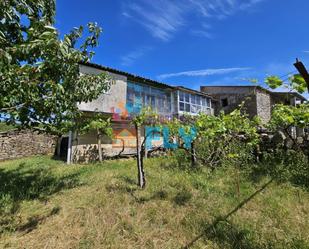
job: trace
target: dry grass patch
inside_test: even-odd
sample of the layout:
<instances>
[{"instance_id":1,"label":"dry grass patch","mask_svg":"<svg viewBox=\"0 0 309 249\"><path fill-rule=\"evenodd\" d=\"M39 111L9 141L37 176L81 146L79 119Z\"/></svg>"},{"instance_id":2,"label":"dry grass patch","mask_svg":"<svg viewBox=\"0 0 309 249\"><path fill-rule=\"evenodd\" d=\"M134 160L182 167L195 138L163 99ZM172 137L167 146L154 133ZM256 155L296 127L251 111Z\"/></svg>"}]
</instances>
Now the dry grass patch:
<instances>
[{"instance_id":1,"label":"dry grass patch","mask_svg":"<svg viewBox=\"0 0 309 249\"><path fill-rule=\"evenodd\" d=\"M69 166L46 157L36 157L26 159L0 163L0 176L9 184L1 189L1 208L12 217L9 221L1 214L1 228L0 247L7 248L163 248L179 248L201 233L218 216L227 213L241 200L260 186L262 183L252 183L244 173L241 177L240 197L238 196L232 168L224 168L211 172L204 170L193 172L169 168L169 159L149 159L146 163L147 186L143 191L136 186L136 166L134 160L112 161L90 165L73 165ZM194 248L308 248L309 238L309 197L308 192L292 186L273 184L270 188L263 192L237 213L227 222L220 223L216 230L204 236L192 247ZM15 188L12 183L24 183L25 187ZM3 177L14 176L13 182ZM32 173L35 177L31 178Z\"/></svg>"}]
</instances>

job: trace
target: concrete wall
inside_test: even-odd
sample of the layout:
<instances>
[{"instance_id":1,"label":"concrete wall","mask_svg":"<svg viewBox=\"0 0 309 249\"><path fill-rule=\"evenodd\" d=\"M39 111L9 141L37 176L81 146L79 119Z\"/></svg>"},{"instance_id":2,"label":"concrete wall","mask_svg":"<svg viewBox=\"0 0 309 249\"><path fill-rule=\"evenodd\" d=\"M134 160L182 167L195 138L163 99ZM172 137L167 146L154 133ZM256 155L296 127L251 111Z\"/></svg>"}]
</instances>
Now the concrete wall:
<instances>
[{"instance_id":1,"label":"concrete wall","mask_svg":"<svg viewBox=\"0 0 309 249\"><path fill-rule=\"evenodd\" d=\"M96 111L110 113L114 113L118 109L125 109L127 92L127 78L124 76L111 73L107 73L112 77L114 83L112 84L109 92L101 95L100 94L99 98L91 102L86 103L82 102L78 106L79 109L85 111ZM84 65L80 65L80 72L83 74L99 74L105 71L98 69Z\"/></svg>"},{"instance_id":2,"label":"concrete wall","mask_svg":"<svg viewBox=\"0 0 309 249\"><path fill-rule=\"evenodd\" d=\"M113 131L113 138L103 137L101 139L102 155L107 158L119 155L136 155L136 132L134 127L129 123L123 123L119 122L112 125ZM90 132L84 135L75 135L73 139L72 154L72 158L73 162L83 162L98 161L98 144L96 132ZM158 127L147 126L141 128L141 140L143 143L146 133L147 137L145 144L146 150L152 150L158 148L172 149L178 146L176 143L170 141L169 130L167 127ZM190 148L192 140L196 135L196 130L192 128L189 134L182 129L180 129L179 134L184 142L186 148Z\"/></svg>"},{"instance_id":3,"label":"concrete wall","mask_svg":"<svg viewBox=\"0 0 309 249\"><path fill-rule=\"evenodd\" d=\"M28 130L16 130L12 131L4 132L0 133L0 160L3 160L19 158L36 155L54 154L55 150L56 141L56 137L50 135L42 134Z\"/></svg>"},{"instance_id":4,"label":"concrete wall","mask_svg":"<svg viewBox=\"0 0 309 249\"><path fill-rule=\"evenodd\" d=\"M136 135L134 127L128 123L123 123L119 122L112 124L113 132L113 137L111 138L102 135L101 142L102 151L104 157L110 157L118 155L121 151L121 155L136 154ZM85 162L94 161L98 160L98 146L97 135L94 131L82 135L74 134L72 146L72 156L73 162Z\"/></svg>"}]
</instances>

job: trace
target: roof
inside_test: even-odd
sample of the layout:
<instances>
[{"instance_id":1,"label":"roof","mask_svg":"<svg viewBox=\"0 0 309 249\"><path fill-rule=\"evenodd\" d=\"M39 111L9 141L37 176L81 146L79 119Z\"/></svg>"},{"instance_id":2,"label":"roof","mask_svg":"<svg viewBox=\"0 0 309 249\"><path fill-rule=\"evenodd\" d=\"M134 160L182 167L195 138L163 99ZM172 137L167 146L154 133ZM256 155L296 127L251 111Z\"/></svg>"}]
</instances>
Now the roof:
<instances>
[{"instance_id":1,"label":"roof","mask_svg":"<svg viewBox=\"0 0 309 249\"><path fill-rule=\"evenodd\" d=\"M195 90L181 86L176 86L178 87L174 87L176 88L174 89L181 90L192 93L197 94L199 95L208 97L214 99L214 97L213 97L207 93Z\"/></svg>"},{"instance_id":2,"label":"roof","mask_svg":"<svg viewBox=\"0 0 309 249\"><path fill-rule=\"evenodd\" d=\"M268 92L270 94L279 96L288 95L294 95L294 97L296 97L304 101L307 101L307 99L302 95L297 92L290 91L286 92L278 92L272 91L263 87L259 85L211 85L209 86L201 86L201 88L206 87L223 87L246 88L253 88Z\"/></svg>"},{"instance_id":3,"label":"roof","mask_svg":"<svg viewBox=\"0 0 309 249\"><path fill-rule=\"evenodd\" d=\"M122 71L112 68L108 67L93 63L87 62L82 62L79 64L83 65L99 69L113 73L125 76L130 80L134 80L141 83L146 83L151 84L156 86L161 87L172 89L174 89L174 87L164 83L150 79L140 76L136 75L126 72Z\"/></svg>"},{"instance_id":4,"label":"roof","mask_svg":"<svg viewBox=\"0 0 309 249\"><path fill-rule=\"evenodd\" d=\"M166 88L173 90L182 90L208 97L212 99L214 99L212 96L206 93L195 90L188 88L180 86L174 87L176 86L171 86L167 84L157 81L147 78L122 71L112 68L93 63L86 62L82 62L79 64L102 70L120 75L126 76L129 80L133 80L140 83L150 84L154 86Z\"/></svg>"},{"instance_id":5,"label":"roof","mask_svg":"<svg viewBox=\"0 0 309 249\"><path fill-rule=\"evenodd\" d=\"M297 92L272 92L273 95L282 96L288 95L292 95L297 98L301 99L303 101L307 101L307 99L302 95Z\"/></svg>"}]
</instances>

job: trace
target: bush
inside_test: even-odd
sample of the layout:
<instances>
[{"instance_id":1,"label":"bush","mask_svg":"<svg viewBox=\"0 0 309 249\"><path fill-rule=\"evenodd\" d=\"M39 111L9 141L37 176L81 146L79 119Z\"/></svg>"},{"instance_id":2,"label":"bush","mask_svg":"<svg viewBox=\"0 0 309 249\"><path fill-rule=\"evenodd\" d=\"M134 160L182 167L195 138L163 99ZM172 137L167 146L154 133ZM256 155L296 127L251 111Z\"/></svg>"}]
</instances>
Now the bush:
<instances>
[{"instance_id":1,"label":"bush","mask_svg":"<svg viewBox=\"0 0 309 249\"><path fill-rule=\"evenodd\" d=\"M280 148L277 148L271 152L263 152L262 160L258 165L257 170L253 173L258 174L266 174L282 182L289 181L294 184L309 188L309 161L307 156L300 149L299 151L290 149L288 150Z\"/></svg>"},{"instance_id":2,"label":"bush","mask_svg":"<svg viewBox=\"0 0 309 249\"><path fill-rule=\"evenodd\" d=\"M205 166L209 166L207 167L214 168L220 166L225 166L230 165L238 167L242 167L246 165L251 164L254 160L254 147L248 146L246 142L236 137L236 138L231 137L227 139L226 137L221 137L215 140L211 140L203 139L196 143L196 153Z\"/></svg>"}]
</instances>

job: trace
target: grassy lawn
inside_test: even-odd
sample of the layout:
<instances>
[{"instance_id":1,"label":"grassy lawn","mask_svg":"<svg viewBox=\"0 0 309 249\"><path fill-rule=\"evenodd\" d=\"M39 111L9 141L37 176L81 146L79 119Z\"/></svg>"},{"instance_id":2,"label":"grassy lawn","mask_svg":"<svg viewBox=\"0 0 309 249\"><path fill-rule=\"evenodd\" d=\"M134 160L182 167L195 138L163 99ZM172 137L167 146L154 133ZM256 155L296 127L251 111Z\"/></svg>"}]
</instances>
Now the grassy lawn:
<instances>
[{"instance_id":1,"label":"grassy lawn","mask_svg":"<svg viewBox=\"0 0 309 249\"><path fill-rule=\"evenodd\" d=\"M135 160L110 161L100 164L68 166L59 161L52 160L48 157L33 157L30 158L0 163L0 248L155 248L181 248L205 230L216 218L229 212L242 200L259 188L268 179L264 178L254 182L244 171L240 176L240 194L237 190L235 173L232 168L222 168L211 172L205 169L197 172L189 172L178 169L172 169L168 158L148 159L145 166L147 183L146 189L140 190L136 185L136 167ZM244 249L267 248L309 248L309 192L287 184L274 183L230 218L228 222L221 222L215 230L202 236L191 248L240 248Z\"/></svg>"},{"instance_id":2,"label":"grassy lawn","mask_svg":"<svg viewBox=\"0 0 309 249\"><path fill-rule=\"evenodd\" d=\"M18 128L16 126L10 125L7 124L0 121L0 132L4 132L12 130Z\"/></svg>"}]
</instances>

